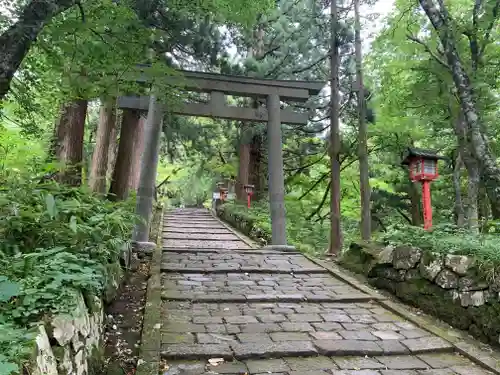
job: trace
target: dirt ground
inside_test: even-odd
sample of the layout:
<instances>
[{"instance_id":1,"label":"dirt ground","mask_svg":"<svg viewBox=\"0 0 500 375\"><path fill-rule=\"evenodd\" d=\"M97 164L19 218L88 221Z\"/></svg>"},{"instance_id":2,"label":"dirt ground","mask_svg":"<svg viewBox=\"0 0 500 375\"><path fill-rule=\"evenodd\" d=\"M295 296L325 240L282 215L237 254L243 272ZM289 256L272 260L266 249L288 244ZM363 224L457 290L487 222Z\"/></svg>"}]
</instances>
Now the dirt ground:
<instances>
[{"instance_id":1,"label":"dirt ground","mask_svg":"<svg viewBox=\"0 0 500 375\"><path fill-rule=\"evenodd\" d=\"M112 375L133 375L136 367L139 351L147 286L149 275L150 261L150 257L145 257L139 260L134 253L132 266L118 292L117 297L105 310L105 331L104 335L105 341L105 374Z\"/></svg>"},{"instance_id":2,"label":"dirt ground","mask_svg":"<svg viewBox=\"0 0 500 375\"><path fill-rule=\"evenodd\" d=\"M151 254L133 253L130 267L118 291L115 300L105 308L104 347L104 360L105 364L103 374L112 375L133 375L136 369L140 346L145 303L146 299L147 285L150 273ZM156 242L160 225L161 210L157 210L154 215L151 227L150 241Z\"/></svg>"}]
</instances>

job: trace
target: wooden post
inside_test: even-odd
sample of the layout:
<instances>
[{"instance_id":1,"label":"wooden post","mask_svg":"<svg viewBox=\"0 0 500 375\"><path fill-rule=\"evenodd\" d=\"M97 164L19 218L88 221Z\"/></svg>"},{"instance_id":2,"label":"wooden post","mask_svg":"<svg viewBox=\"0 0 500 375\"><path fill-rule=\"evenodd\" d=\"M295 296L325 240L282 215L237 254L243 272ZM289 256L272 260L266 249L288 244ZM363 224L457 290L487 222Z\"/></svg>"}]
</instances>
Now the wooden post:
<instances>
[{"instance_id":1,"label":"wooden post","mask_svg":"<svg viewBox=\"0 0 500 375\"><path fill-rule=\"evenodd\" d=\"M422 201L423 209L424 225L424 229L427 230L431 230L432 228L432 209L431 200L430 185L430 181L428 180L423 180L422 183Z\"/></svg>"},{"instance_id":2,"label":"wooden post","mask_svg":"<svg viewBox=\"0 0 500 375\"><path fill-rule=\"evenodd\" d=\"M164 111L161 103L158 102L156 95L151 95L150 100L148 114L146 123L144 149L142 155L139 185L137 193L136 213L139 215L143 222L138 223L135 228L133 236L133 241L140 247L142 242L147 247L151 246L148 241L149 237L149 228L153 205L158 162L159 158L160 140L161 136Z\"/></svg>"},{"instance_id":3,"label":"wooden post","mask_svg":"<svg viewBox=\"0 0 500 375\"><path fill-rule=\"evenodd\" d=\"M287 246L286 235L286 212L284 202L284 180L282 146L282 137L280 111L280 97L276 94L270 94L267 98L268 121L267 126L268 147L269 189L269 195L271 219L272 231L272 247L280 246Z\"/></svg>"}]
</instances>

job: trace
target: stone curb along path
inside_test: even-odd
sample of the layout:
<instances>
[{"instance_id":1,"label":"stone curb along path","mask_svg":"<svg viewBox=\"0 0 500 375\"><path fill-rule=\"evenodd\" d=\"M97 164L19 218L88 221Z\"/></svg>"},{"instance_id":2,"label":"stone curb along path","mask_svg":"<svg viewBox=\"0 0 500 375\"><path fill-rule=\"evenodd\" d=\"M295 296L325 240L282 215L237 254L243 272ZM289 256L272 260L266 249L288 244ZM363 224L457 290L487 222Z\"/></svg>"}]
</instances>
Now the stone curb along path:
<instances>
[{"instance_id":1,"label":"stone curb along path","mask_svg":"<svg viewBox=\"0 0 500 375\"><path fill-rule=\"evenodd\" d=\"M248 240L211 215L207 210L184 209L165 212L163 223L163 242L154 253L146 303L140 361L137 371L138 375L260 374L293 375L331 374L336 375L469 375L491 374L486 369L457 354L457 346L429 330L420 328L418 322L404 318L381 297L368 288L348 280L346 275L335 275L335 270L298 253L259 250Z\"/></svg>"}]
</instances>

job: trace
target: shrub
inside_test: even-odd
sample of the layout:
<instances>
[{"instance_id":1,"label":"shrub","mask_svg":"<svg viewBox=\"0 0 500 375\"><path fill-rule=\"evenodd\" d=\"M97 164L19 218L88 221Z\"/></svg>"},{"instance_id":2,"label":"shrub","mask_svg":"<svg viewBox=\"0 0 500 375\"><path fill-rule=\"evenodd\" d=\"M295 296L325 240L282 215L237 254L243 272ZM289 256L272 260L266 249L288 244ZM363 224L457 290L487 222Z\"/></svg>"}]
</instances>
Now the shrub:
<instances>
[{"instance_id":1,"label":"shrub","mask_svg":"<svg viewBox=\"0 0 500 375\"><path fill-rule=\"evenodd\" d=\"M58 313L69 312L73 307L75 291L80 291L85 294L102 295L119 261L123 247L128 245L132 227L136 220L131 202L111 203L81 188L64 187L52 182L39 184L39 179L27 179L16 176L3 181L0 190L0 368L0 374L10 374L18 364L29 357L33 334L30 330L39 321Z\"/></svg>"}]
</instances>

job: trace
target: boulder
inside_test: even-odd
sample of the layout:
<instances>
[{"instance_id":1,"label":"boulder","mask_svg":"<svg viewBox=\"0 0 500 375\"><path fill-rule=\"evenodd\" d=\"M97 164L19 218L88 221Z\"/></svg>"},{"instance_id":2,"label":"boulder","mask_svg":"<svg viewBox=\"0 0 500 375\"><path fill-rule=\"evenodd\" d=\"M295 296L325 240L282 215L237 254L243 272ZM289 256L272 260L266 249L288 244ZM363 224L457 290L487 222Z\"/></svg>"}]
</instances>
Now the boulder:
<instances>
[{"instance_id":1,"label":"boulder","mask_svg":"<svg viewBox=\"0 0 500 375\"><path fill-rule=\"evenodd\" d=\"M36 338L37 353L36 362L36 367L34 370L34 375L58 375L57 362L52 350L47 333L43 325L38 326L39 332Z\"/></svg>"},{"instance_id":2,"label":"boulder","mask_svg":"<svg viewBox=\"0 0 500 375\"><path fill-rule=\"evenodd\" d=\"M375 260L377 264L382 264L380 265L387 264L392 264L394 257L394 252L395 248L390 245L385 247L376 255Z\"/></svg>"},{"instance_id":3,"label":"boulder","mask_svg":"<svg viewBox=\"0 0 500 375\"><path fill-rule=\"evenodd\" d=\"M444 289L454 289L458 287L458 275L451 271L447 269L443 269L437 276L435 280L435 283L439 286Z\"/></svg>"},{"instance_id":4,"label":"boulder","mask_svg":"<svg viewBox=\"0 0 500 375\"><path fill-rule=\"evenodd\" d=\"M386 267L384 268L377 269L377 276L380 277L390 280L396 281L400 282L405 280L406 270L397 270L393 268Z\"/></svg>"},{"instance_id":5,"label":"boulder","mask_svg":"<svg viewBox=\"0 0 500 375\"><path fill-rule=\"evenodd\" d=\"M71 341L76 332L76 329L73 323L73 318L69 315L56 315L52 321L53 331L53 336L60 346L64 346Z\"/></svg>"},{"instance_id":6,"label":"boulder","mask_svg":"<svg viewBox=\"0 0 500 375\"><path fill-rule=\"evenodd\" d=\"M483 291L476 291L472 292L466 292L460 293L460 298L461 306L465 307L472 306L478 307L484 305L485 303L485 296Z\"/></svg>"},{"instance_id":7,"label":"boulder","mask_svg":"<svg viewBox=\"0 0 500 375\"><path fill-rule=\"evenodd\" d=\"M420 260L422 255L422 250L414 247L404 246L399 246L394 249L393 260L393 264L394 268L406 270L414 268Z\"/></svg>"},{"instance_id":8,"label":"boulder","mask_svg":"<svg viewBox=\"0 0 500 375\"><path fill-rule=\"evenodd\" d=\"M474 258L462 255L447 254L445 257L445 266L450 269L457 274L461 276L465 276L469 269L475 264Z\"/></svg>"},{"instance_id":9,"label":"boulder","mask_svg":"<svg viewBox=\"0 0 500 375\"><path fill-rule=\"evenodd\" d=\"M443 259L439 254L427 252L423 253L421 261L419 265L419 269L421 276L430 281L434 281L436 277L441 271L443 268Z\"/></svg>"},{"instance_id":10,"label":"boulder","mask_svg":"<svg viewBox=\"0 0 500 375\"><path fill-rule=\"evenodd\" d=\"M488 289L489 285L488 284L485 280L481 280L478 276L474 274L470 274L459 279L458 286L459 291L464 292L471 291L475 291Z\"/></svg>"},{"instance_id":11,"label":"boulder","mask_svg":"<svg viewBox=\"0 0 500 375\"><path fill-rule=\"evenodd\" d=\"M422 277L418 269L411 269L407 271L406 270L405 279L407 281L412 281L420 279L422 279Z\"/></svg>"}]
</instances>

